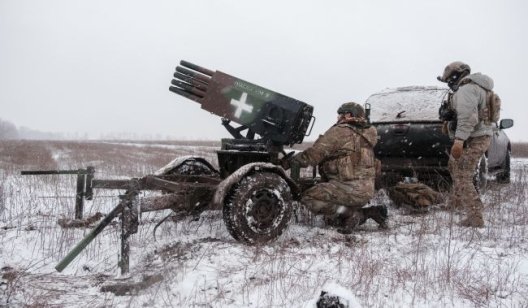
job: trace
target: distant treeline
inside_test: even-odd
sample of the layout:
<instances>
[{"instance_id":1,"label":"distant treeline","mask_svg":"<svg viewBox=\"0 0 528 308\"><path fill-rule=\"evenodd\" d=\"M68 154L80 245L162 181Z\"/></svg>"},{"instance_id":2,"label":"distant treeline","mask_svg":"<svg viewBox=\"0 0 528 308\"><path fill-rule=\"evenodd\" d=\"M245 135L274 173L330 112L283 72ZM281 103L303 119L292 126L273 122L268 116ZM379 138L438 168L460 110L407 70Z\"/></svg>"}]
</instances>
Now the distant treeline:
<instances>
[{"instance_id":1,"label":"distant treeline","mask_svg":"<svg viewBox=\"0 0 528 308\"><path fill-rule=\"evenodd\" d=\"M514 142L516 143L512 143L512 156L515 157L528 157L528 143L526 142Z\"/></svg>"},{"instance_id":2,"label":"distant treeline","mask_svg":"<svg viewBox=\"0 0 528 308\"><path fill-rule=\"evenodd\" d=\"M87 133L81 133L77 132L73 133L62 133L44 132L24 127L19 127L8 121L0 119L0 140L86 140L90 139L103 140L129 140L144 141L148 140L155 141L160 141L162 140L169 141L176 139L169 135L155 134L140 134L132 132L115 132L103 133L96 137L91 136Z\"/></svg>"},{"instance_id":3,"label":"distant treeline","mask_svg":"<svg viewBox=\"0 0 528 308\"><path fill-rule=\"evenodd\" d=\"M62 139L64 138L62 134L55 133L43 132L25 127L18 128L12 123L8 121L0 119L0 140L30 139L48 140L55 139Z\"/></svg>"}]
</instances>

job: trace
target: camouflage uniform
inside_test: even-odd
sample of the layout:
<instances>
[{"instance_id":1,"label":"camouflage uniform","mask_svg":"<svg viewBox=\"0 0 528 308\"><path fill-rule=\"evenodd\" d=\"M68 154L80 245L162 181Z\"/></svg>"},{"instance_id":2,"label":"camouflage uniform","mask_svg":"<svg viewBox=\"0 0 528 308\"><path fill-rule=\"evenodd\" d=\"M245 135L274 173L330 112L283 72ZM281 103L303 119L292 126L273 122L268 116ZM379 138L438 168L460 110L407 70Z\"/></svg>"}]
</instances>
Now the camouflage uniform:
<instances>
[{"instance_id":1,"label":"camouflage uniform","mask_svg":"<svg viewBox=\"0 0 528 308\"><path fill-rule=\"evenodd\" d=\"M473 182L473 178L480 159L488 149L493 130L487 115L487 107L488 91L493 89L493 80L489 77L480 73L470 74L467 64L466 73L461 76L451 88L455 91L452 97L451 106L457 117L448 123L450 137L463 144L461 158L455 159L451 154L448 165L453 183L451 194L449 198L450 207L455 208L465 206L466 218L459 223L464 226L480 227L484 225L482 213L483 204ZM457 61L447 66L443 76L438 79L445 82L455 68L465 64Z\"/></svg>"},{"instance_id":2,"label":"camouflage uniform","mask_svg":"<svg viewBox=\"0 0 528 308\"><path fill-rule=\"evenodd\" d=\"M293 158L302 168L311 165L319 165L319 169L325 182L320 183L307 190L300 201L316 214L336 215L340 206L352 209L358 209L365 205L373 196L374 192L375 168L375 161L373 148L377 141L377 133L374 127L363 128L359 126L339 122L318 138L312 147L307 149Z\"/></svg>"},{"instance_id":3,"label":"camouflage uniform","mask_svg":"<svg viewBox=\"0 0 528 308\"><path fill-rule=\"evenodd\" d=\"M473 181L476 167L480 159L490 144L490 136L479 136L481 137L469 138L466 140L462 155L457 161L451 156L448 163L448 166L453 182L451 194L449 198L449 203L450 207L455 208L465 207L467 218L460 223L464 225L479 227L484 225L482 214L483 204L475 187Z\"/></svg>"}]
</instances>

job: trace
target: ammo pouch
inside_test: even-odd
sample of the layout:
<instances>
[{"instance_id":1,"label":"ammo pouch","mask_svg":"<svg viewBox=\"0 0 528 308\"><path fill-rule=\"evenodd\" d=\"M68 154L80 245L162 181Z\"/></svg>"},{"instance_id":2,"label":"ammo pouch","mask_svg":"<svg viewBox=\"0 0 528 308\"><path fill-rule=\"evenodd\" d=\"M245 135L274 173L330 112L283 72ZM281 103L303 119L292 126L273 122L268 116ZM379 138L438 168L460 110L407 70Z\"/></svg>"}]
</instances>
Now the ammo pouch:
<instances>
[{"instance_id":1,"label":"ammo pouch","mask_svg":"<svg viewBox=\"0 0 528 308\"><path fill-rule=\"evenodd\" d=\"M500 119L501 99L493 90L489 90L476 83L469 79L462 81L461 85L464 85L470 83L474 84L478 86L486 92L486 100L484 106L479 105L478 116L480 121L481 121L488 125L491 123L497 123Z\"/></svg>"}]
</instances>

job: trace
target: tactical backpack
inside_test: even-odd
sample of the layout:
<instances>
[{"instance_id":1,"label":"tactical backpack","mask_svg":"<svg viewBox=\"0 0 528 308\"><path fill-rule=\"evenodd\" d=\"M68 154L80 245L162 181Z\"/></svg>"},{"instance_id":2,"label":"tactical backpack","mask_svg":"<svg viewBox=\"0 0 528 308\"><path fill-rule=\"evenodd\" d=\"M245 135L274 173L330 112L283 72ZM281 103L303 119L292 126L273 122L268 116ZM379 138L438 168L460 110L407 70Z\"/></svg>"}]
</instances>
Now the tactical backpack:
<instances>
[{"instance_id":1,"label":"tactical backpack","mask_svg":"<svg viewBox=\"0 0 528 308\"><path fill-rule=\"evenodd\" d=\"M494 92L495 91L490 90L488 91L487 92L487 105L485 109L484 109L487 113L488 114L484 114L484 120L487 120L486 119L490 122L497 123L500 119L501 98Z\"/></svg>"},{"instance_id":2,"label":"tactical backpack","mask_svg":"<svg viewBox=\"0 0 528 308\"><path fill-rule=\"evenodd\" d=\"M479 110L479 119L483 121L487 124L493 123L497 123L500 119L501 99L493 90L489 90L483 87L471 80L469 79L463 81L461 85L469 83L472 83L477 85L481 88L486 91L486 107Z\"/></svg>"},{"instance_id":3,"label":"tactical backpack","mask_svg":"<svg viewBox=\"0 0 528 308\"><path fill-rule=\"evenodd\" d=\"M442 198L441 194L423 183L409 183L399 182L398 184L388 189L388 196L397 207L404 207L419 211L426 210L429 206L440 203Z\"/></svg>"}]
</instances>

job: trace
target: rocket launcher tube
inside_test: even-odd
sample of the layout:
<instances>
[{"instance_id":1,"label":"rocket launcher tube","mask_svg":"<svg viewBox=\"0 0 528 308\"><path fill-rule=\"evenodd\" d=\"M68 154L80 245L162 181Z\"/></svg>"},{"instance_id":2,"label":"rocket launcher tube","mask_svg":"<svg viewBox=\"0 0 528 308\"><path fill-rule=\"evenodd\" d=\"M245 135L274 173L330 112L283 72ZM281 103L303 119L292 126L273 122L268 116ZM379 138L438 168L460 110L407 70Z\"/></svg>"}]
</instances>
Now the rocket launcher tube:
<instances>
[{"instance_id":1,"label":"rocket launcher tube","mask_svg":"<svg viewBox=\"0 0 528 308\"><path fill-rule=\"evenodd\" d=\"M214 71L208 69L194 64L184 60L182 60L180 61L180 65L181 65L195 71L199 72L203 74L211 77L214 75Z\"/></svg>"},{"instance_id":2,"label":"rocket launcher tube","mask_svg":"<svg viewBox=\"0 0 528 308\"><path fill-rule=\"evenodd\" d=\"M206 91L207 89L207 84L206 84L202 81L195 79L186 75L182 74L178 72L175 72L173 76L177 79L178 79L192 85L193 86L203 91Z\"/></svg>"},{"instance_id":3,"label":"rocket launcher tube","mask_svg":"<svg viewBox=\"0 0 528 308\"><path fill-rule=\"evenodd\" d=\"M205 96L205 92L198 89L189 84L173 79L171 82L173 85L182 89L193 94L202 98Z\"/></svg>"},{"instance_id":4,"label":"rocket launcher tube","mask_svg":"<svg viewBox=\"0 0 528 308\"><path fill-rule=\"evenodd\" d=\"M201 81L207 84L208 84L211 78L199 73L197 73L187 69L180 66L176 66L176 71L183 74Z\"/></svg>"},{"instance_id":5,"label":"rocket launcher tube","mask_svg":"<svg viewBox=\"0 0 528 308\"><path fill-rule=\"evenodd\" d=\"M201 104L202 102L202 98L177 87L173 86L170 86L169 89L170 91L189 99L192 100Z\"/></svg>"}]
</instances>

